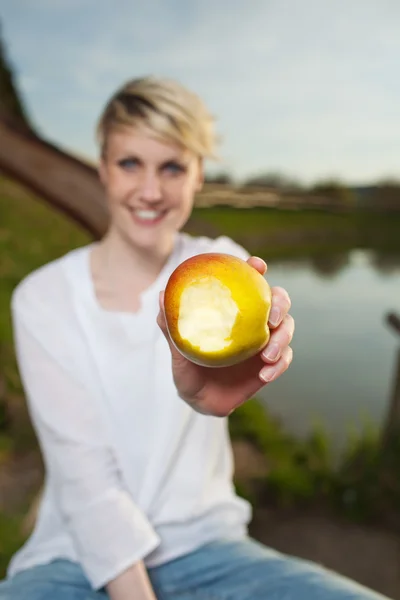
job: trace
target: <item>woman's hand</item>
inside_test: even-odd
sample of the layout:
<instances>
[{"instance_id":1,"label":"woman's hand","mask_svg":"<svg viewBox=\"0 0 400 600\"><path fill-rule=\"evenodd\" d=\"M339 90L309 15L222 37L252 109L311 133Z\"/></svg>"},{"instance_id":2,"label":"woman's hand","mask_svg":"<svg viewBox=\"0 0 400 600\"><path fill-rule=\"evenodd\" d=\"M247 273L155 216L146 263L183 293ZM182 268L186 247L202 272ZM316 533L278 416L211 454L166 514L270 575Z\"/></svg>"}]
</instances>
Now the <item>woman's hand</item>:
<instances>
[{"instance_id":1,"label":"woman's hand","mask_svg":"<svg viewBox=\"0 0 400 600\"><path fill-rule=\"evenodd\" d=\"M239 364L230 367L210 368L197 365L183 357L174 345L169 335L164 314L163 292L160 293L160 309L157 319L158 324L164 334L169 345L172 357L172 366L174 381L181 398L190 404L197 412L215 416L227 416L236 408L254 395L266 384L275 380L285 372L291 363L293 354L290 344L294 331L294 320L288 313L291 303L288 293L282 288L275 286L272 290L272 303L269 320L269 325L271 332L270 339L266 347L257 355ZM268 268L261 258L251 257L246 261L263 275Z\"/></svg>"},{"instance_id":2,"label":"woman's hand","mask_svg":"<svg viewBox=\"0 0 400 600\"><path fill-rule=\"evenodd\" d=\"M140 561L130 566L113 580L108 583L106 587L110 600L157 600L156 596L143 561Z\"/></svg>"}]
</instances>

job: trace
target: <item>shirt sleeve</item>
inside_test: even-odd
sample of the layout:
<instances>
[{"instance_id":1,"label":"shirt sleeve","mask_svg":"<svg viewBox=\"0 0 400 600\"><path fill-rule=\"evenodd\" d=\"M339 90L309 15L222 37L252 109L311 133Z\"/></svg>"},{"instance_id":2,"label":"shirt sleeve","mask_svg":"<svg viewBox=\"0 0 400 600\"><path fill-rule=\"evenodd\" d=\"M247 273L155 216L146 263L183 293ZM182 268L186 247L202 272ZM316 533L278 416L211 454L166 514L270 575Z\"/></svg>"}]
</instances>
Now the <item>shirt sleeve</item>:
<instances>
[{"instance_id":1,"label":"shirt sleeve","mask_svg":"<svg viewBox=\"0 0 400 600\"><path fill-rule=\"evenodd\" d=\"M68 364L62 364L68 355L64 350L58 353L44 344L36 329L14 302L13 309L14 340L19 369L32 421L41 448L49 482L53 485L62 515L72 536L81 564L94 590L101 588L131 565L140 560L158 546L160 540L146 517L136 505L122 483L103 419L90 394L83 386L79 379L75 380ZM63 340L60 334L59 344L63 347Z\"/></svg>"}]
</instances>

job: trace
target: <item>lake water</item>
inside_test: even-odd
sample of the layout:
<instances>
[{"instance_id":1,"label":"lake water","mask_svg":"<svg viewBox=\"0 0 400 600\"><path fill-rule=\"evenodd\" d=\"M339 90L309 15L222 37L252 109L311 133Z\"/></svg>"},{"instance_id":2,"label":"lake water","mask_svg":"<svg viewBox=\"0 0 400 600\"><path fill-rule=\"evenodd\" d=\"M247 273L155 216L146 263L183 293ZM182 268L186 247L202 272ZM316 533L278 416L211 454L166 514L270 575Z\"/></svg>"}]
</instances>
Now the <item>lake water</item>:
<instances>
[{"instance_id":1,"label":"lake water","mask_svg":"<svg viewBox=\"0 0 400 600\"><path fill-rule=\"evenodd\" d=\"M289 291L292 301L291 313L296 320L296 330L293 342L294 360L289 370L278 380L263 390L260 397L272 413L280 418L288 430L300 436L307 434L315 421L322 423L331 437L334 448L340 448L351 430L359 431L365 419L380 426L385 418L393 384L395 355L400 339L385 323L386 313L393 311L400 312L400 255L390 257L380 256L368 251L355 250L345 254L333 255L313 262L305 260L269 263L267 278L270 284L283 286Z\"/></svg>"}]
</instances>

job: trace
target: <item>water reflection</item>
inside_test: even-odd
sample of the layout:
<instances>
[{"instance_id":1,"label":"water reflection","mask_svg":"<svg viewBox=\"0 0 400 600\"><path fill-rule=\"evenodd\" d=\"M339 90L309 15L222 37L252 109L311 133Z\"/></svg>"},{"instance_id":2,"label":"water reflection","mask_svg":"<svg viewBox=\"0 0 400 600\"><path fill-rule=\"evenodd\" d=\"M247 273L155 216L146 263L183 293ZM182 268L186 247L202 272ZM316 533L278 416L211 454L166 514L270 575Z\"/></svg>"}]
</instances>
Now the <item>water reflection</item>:
<instances>
[{"instance_id":1,"label":"water reflection","mask_svg":"<svg viewBox=\"0 0 400 600\"><path fill-rule=\"evenodd\" d=\"M371 258L371 263L374 268L378 271L383 274L392 274L396 272L400 272L400 253L392 253L374 252Z\"/></svg>"},{"instance_id":2,"label":"water reflection","mask_svg":"<svg viewBox=\"0 0 400 600\"><path fill-rule=\"evenodd\" d=\"M316 256L311 258L310 261L312 267L314 271L319 275L326 278L333 278L338 274L349 264L350 258L350 252L344 252L336 254Z\"/></svg>"},{"instance_id":3,"label":"water reflection","mask_svg":"<svg viewBox=\"0 0 400 600\"><path fill-rule=\"evenodd\" d=\"M269 261L267 277L272 286L281 285L289 291L292 301L291 312L296 321L296 333L292 344L295 355L292 366L285 375L272 385L264 389L260 396L272 411L295 433L302 435L308 433L315 419L320 420L331 434L335 446L340 447L348 434L349 427L360 428L365 420L370 420L379 427L386 416L393 383L393 368L396 349L400 340L389 331L385 316L392 311L400 313L400 254L354 249L351 251L287 261Z\"/></svg>"},{"instance_id":4,"label":"water reflection","mask_svg":"<svg viewBox=\"0 0 400 600\"><path fill-rule=\"evenodd\" d=\"M305 268L311 269L315 273L323 278L332 279L339 275L344 269L349 267L353 264L366 265L373 268L373 270L379 274L386 275L391 275L400 272L400 252L390 252L378 250L352 249L348 250L329 254L327 253L316 254L311 256L300 256L296 258L269 259L267 264L272 264L296 270L301 270Z\"/></svg>"}]
</instances>

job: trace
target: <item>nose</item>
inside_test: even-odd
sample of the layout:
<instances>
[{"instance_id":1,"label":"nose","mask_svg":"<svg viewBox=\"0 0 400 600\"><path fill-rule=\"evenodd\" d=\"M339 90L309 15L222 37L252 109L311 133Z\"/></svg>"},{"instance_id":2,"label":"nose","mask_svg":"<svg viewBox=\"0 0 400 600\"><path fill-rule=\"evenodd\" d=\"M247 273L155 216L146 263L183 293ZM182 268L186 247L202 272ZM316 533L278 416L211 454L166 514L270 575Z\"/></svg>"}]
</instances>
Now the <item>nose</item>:
<instances>
[{"instance_id":1,"label":"nose","mask_svg":"<svg viewBox=\"0 0 400 600\"><path fill-rule=\"evenodd\" d=\"M141 182L140 193L141 200L142 200L148 203L155 203L160 201L162 197L160 180L158 174L152 170L148 169L143 173L143 177Z\"/></svg>"}]
</instances>

